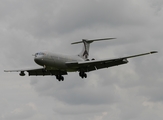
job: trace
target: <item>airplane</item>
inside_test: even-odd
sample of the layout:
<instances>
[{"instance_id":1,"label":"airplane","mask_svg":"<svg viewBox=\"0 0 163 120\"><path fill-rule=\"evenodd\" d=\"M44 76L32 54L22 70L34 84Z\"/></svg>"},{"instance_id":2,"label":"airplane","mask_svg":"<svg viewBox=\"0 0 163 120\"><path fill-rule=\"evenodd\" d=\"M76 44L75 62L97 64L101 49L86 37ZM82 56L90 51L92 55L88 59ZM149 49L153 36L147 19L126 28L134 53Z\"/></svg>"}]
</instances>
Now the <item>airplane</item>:
<instances>
[{"instance_id":1,"label":"airplane","mask_svg":"<svg viewBox=\"0 0 163 120\"><path fill-rule=\"evenodd\" d=\"M19 76L25 76L25 72L28 72L28 75L31 76L44 76L51 75L51 76L55 75L57 80L60 81L64 81L64 79L63 75L67 75L69 71L70 72L79 72L79 76L82 78L87 78L87 74L85 73L101 69L116 66L129 63L127 59L137 57L155 53L157 53L157 51L153 51L141 54L134 55L130 56L112 59L95 60L94 58L92 59L88 59L89 53L90 44L93 42L117 39L115 38L105 38L103 39L96 39L90 40L86 39L82 39L82 41L70 43L73 44L78 44L82 43L84 44L83 49L78 55L74 55L70 56L66 55L62 55L49 52L39 52L34 55L34 60L38 65L42 66L42 67L34 69L15 70L4 70L4 72L20 72Z\"/></svg>"}]
</instances>

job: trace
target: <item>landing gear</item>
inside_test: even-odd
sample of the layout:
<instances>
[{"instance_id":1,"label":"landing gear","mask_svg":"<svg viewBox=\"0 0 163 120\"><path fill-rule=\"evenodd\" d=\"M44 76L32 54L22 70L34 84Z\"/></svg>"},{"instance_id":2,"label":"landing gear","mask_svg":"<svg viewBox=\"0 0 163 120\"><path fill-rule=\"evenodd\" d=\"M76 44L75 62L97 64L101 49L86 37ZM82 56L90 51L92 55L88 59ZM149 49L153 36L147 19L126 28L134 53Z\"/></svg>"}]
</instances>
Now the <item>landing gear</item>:
<instances>
[{"instance_id":1,"label":"landing gear","mask_svg":"<svg viewBox=\"0 0 163 120\"><path fill-rule=\"evenodd\" d=\"M82 78L87 78L87 74L84 72L79 72L79 76Z\"/></svg>"},{"instance_id":2,"label":"landing gear","mask_svg":"<svg viewBox=\"0 0 163 120\"><path fill-rule=\"evenodd\" d=\"M21 76L25 76L25 75L24 71L21 71L19 75Z\"/></svg>"},{"instance_id":3,"label":"landing gear","mask_svg":"<svg viewBox=\"0 0 163 120\"><path fill-rule=\"evenodd\" d=\"M58 79L58 81L64 81L64 77L61 75L56 75L56 79Z\"/></svg>"}]
</instances>

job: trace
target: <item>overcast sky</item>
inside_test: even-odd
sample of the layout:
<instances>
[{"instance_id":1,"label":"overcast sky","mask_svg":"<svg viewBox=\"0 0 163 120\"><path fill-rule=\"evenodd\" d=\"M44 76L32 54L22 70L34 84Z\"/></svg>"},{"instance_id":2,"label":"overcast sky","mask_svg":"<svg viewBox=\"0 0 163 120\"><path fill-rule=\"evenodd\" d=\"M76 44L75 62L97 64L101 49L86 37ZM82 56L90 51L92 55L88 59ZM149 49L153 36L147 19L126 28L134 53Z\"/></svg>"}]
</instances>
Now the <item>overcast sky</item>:
<instances>
[{"instance_id":1,"label":"overcast sky","mask_svg":"<svg viewBox=\"0 0 163 120\"><path fill-rule=\"evenodd\" d=\"M163 111L163 49L163 1L161 0L0 0L0 63L0 119L5 120L92 120L163 120L162 110ZM22 69L39 67L34 62L32 54L41 51L50 51L55 53L70 54L77 54L82 50L82 45L71 45L71 43L83 39L105 38L108 37L117 37L112 41L105 41L91 44L90 54L90 58L103 59L108 58L108 59L142 53L156 50L160 52L157 54L130 59L128 64L92 72L88 74L88 79L81 79L77 73L69 73L64 82L58 82L54 76L42 77L20 77L18 73L3 73L4 69Z\"/></svg>"}]
</instances>

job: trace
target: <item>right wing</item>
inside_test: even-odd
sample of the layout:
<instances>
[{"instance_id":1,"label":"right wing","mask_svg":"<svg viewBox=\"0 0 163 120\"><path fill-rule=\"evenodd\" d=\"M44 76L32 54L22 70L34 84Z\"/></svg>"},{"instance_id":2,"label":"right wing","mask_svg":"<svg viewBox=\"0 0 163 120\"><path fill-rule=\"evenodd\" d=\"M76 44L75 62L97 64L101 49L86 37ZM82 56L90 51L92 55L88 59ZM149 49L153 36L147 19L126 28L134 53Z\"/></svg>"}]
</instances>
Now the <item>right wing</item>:
<instances>
[{"instance_id":1,"label":"right wing","mask_svg":"<svg viewBox=\"0 0 163 120\"><path fill-rule=\"evenodd\" d=\"M78 71L82 71L87 72L93 71L98 69L109 68L107 67L117 66L119 65L128 63L127 59L130 58L142 56L150 54L157 53L157 51L153 51L151 52L140 54L130 56L118 58L113 59L101 60L86 61L82 62L67 62L66 64L67 66L76 68Z\"/></svg>"},{"instance_id":2,"label":"right wing","mask_svg":"<svg viewBox=\"0 0 163 120\"><path fill-rule=\"evenodd\" d=\"M31 69L17 70L6 70L3 72L20 72L19 76L20 75L21 76L25 76L25 72L24 74L25 71L28 72L29 77L30 76L39 76L54 75L67 75L67 71L55 70L47 70L43 68L38 68L36 69Z\"/></svg>"},{"instance_id":3,"label":"right wing","mask_svg":"<svg viewBox=\"0 0 163 120\"><path fill-rule=\"evenodd\" d=\"M81 62L67 62L66 65L73 68L76 68L77 72L78 71L88 72L96 70L110 67L114 66L118 66L119 65L128 63L127 59L123 58L125 59L121 58L118 58L116 59L100 60L87 61Z\"/></svg>"}]
</instances>

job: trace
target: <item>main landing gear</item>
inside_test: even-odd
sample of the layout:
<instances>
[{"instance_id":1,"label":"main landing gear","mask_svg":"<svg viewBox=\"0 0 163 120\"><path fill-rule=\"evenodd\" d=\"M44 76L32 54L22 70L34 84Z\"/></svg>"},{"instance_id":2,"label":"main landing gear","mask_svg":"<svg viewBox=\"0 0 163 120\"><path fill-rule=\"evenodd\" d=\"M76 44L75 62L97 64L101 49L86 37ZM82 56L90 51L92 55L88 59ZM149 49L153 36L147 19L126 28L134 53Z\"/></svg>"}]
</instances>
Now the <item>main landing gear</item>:
<instances>
[{"instance_id":1,"label":"main landing gear","mask_svg":"<svg viewBox=\"0 0 163 120\"><path fill-rule=\"evenodd\" d=\"M87 74L84 72L79 72L79 76L82 78L87 78Z\"/></svg>"},{"instance_id":2,"label":"main landing gear","mask_svg":"<svg viewBox=\"0 0 163 120\"><path fill-rule=\"evenodd\" d=\"M61 75L56 75L56 79L58 79L58 81L64 81L64 77Z\"/></svg>"}]
</instances>

